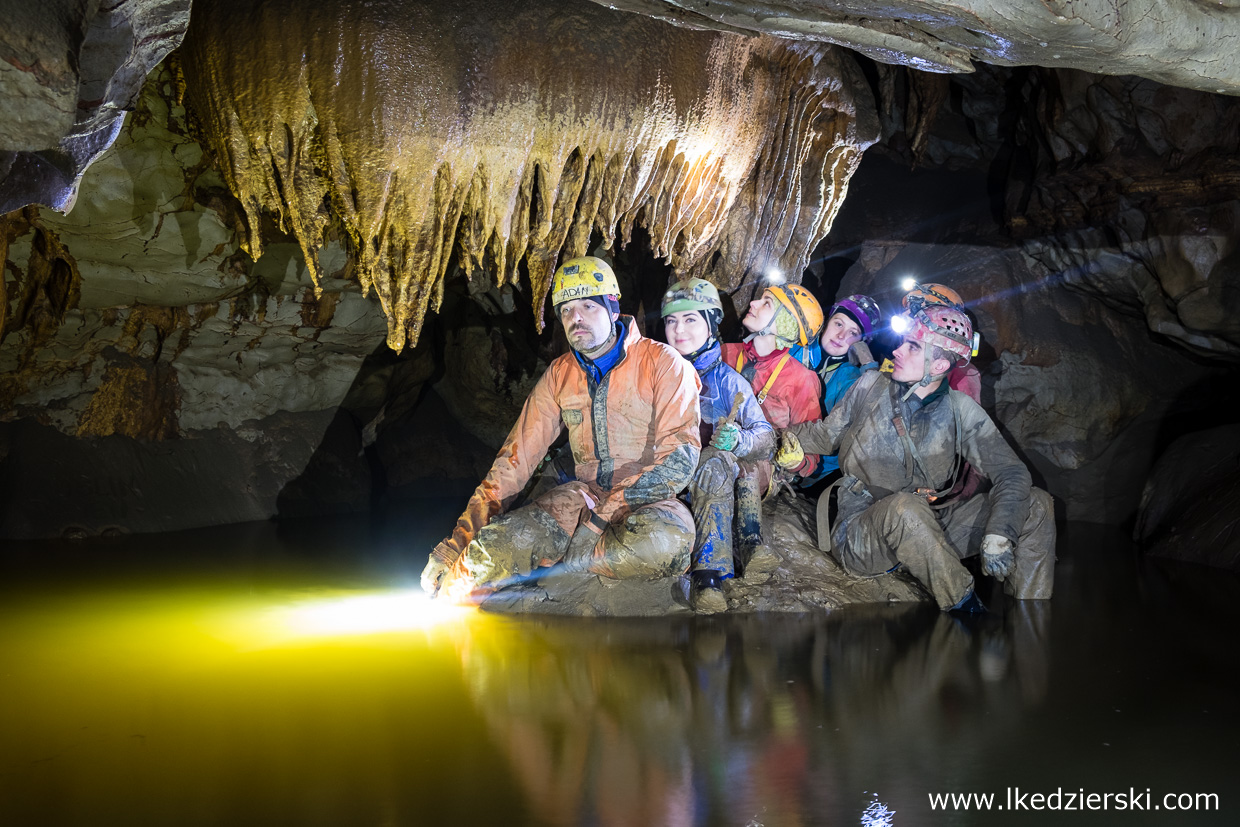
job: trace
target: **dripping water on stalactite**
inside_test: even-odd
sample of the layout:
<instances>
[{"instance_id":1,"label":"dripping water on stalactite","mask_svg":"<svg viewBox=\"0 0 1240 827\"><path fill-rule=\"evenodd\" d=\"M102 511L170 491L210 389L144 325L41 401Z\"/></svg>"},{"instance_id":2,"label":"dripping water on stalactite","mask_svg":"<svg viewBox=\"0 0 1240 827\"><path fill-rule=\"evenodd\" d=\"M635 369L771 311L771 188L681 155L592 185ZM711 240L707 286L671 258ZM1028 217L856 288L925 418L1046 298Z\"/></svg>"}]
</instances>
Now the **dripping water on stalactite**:
<instances>
[{"instance_id":1,"label":"dripping water on stalactite","mask_svg":"<svg viewBox=\"0 0 1240 827\"><path fill-rule=\"evenodd\" d=\"M551 274L559 259L586 253L593 231L608 245L627 242L635 224L647 228L654 248L681 275L700 275L729 290L772 268L798 274L829 229L865 147L872 143L873 100L845 54L833 47L682 29L584 2L431 2L315 3L200 0L182 53L187 92L248 220L247 252L261 255L261 214L270 212L298 239L317 284L316 252L329 233L346 238L358 280L377 293L389 323L388 345L397 350L417 340L427 308L438 310L451 261L493 275L497 285L518 284L520 261L527 264L535 316L540 321Z\"/></svg>"}]
</instances>

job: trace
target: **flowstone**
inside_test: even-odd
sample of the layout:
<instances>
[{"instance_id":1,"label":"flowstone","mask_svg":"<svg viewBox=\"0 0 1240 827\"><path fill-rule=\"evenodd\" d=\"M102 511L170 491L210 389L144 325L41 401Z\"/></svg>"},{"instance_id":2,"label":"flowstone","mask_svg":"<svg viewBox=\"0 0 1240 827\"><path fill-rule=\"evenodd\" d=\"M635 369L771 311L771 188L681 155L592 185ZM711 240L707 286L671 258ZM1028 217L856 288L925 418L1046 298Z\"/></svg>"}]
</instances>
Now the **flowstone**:
<instances>
[{"instance_id":1,"label":"flowstone","mask_svg":"<svg viewBox=\"0 0 1240 827\"><path fill-rule=\"evenodd\" d=\"M929 599L915 581L902 574L863 578L846 573L835 560L818 549L815 539L814 503L801 496L782 495L765 503L764 524L768 545L780 563L778 569L760 582L748 582L742 578L724 581L729 613L822 612L853 604L921 602ZM481 604L482 609L502 613L602 617L644 617L693 614L687 600L687 577L667 578L649 581L607 579L588 574L557 573L494 593Z\"/></svg>"},{"instance_id":2,"label":"flowstone","mask_svg":"<svg viewBox=\"0 0 1240 827\"><path fill-rule=\"evenodd\" d=\"M595 231L608 247L628 242L635 227L647 230L654 251L681 275L703 275L732 290L773 268L792 273L803 269L816 242L827 233L863 151L878 137L870 89L849 56L831 46L681 29L577 0L431 2L315 3L202 0L181 53L187 94L247 220L244 248L256 259L262 253L265 214L297 238L318 285L317 251L331 233L347 240L354 275L383 305L392 350L416 343L427 311L440 309L446 276L482 272L498 287L520 284L523 263L537 325L557 261L585 254Z\"/></svg>"}]
</instances>

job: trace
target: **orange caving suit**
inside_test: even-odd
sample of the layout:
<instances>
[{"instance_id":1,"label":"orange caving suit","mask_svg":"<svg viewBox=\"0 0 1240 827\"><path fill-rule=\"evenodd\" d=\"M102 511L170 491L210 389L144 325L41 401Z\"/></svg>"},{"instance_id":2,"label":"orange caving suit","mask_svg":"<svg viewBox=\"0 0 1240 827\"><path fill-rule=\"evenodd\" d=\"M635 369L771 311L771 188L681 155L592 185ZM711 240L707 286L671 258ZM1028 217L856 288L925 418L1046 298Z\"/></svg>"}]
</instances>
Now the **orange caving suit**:
<instances>
[{"instance_id":1,"label":"orange caving suit","mask_svg":"<svg viewBox=\"0 0 1240 827\"><path fill-rule=\"evenodd\" d=\"M676 497L687 485L699 460L699 380L693 366L671 347L641 336L632 317L621 315L618 326L624 336L622 356L596 384L571 352L555 359L533 389L488 474L475 491L451 536L438 545L432 554L452 566L443 584L449 595L462 596L477 587L497 588L563 558L573 534L587 522L601 535L588 570L608 577L655 577L683 573L688 566L694 532L691 514ZM565 427L574 459L576 480L559 486L527 506L508 514L507 510Z\"/></svg>"}]
</instances>

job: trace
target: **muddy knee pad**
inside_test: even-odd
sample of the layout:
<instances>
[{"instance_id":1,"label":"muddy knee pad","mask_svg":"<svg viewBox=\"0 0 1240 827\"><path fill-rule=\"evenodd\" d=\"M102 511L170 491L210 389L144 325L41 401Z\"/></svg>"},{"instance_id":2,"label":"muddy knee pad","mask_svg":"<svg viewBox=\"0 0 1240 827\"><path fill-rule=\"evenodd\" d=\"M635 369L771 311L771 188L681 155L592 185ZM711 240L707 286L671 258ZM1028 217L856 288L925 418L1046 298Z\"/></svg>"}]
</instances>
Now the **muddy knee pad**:
<instances>
[{"instance_id":1,"label":"muddy knee pad","mask_svg":"<svg viewBox=\"0 0 1240 827\"><path fill-rule=\"evenodd\" d=\"M732 454L712 449L705 449L702 454L702 458L690 484L690 495L692 502L696 503L700 497L717 498L724 495L731 496L734 484L739 472L737 462Z\"/></svg>"},{"instance_id":2,"label":"muddy knee pad","mask_svg":"<svg viewBox=\"0 0 1240 827\"><path fill-rule=\"evenodd\" d=\"M534 504L497 518L481 529L462 554L462 569L476 584L497 587L523 578L539 565L543 555L552 554L558 559L567 547L569 536L546 511Z\"/></svg>"},{"instance_id":3,"label":"muddy knee pad","mask_svg":"<svg viewBox=\"0 0 1240 827\"><path fill-rule=\"evenodd\" d=\"M1031 489L1029 514L1015 547L1015 570L1004 582L1004 592L1018 599L1050 599L1052 595L1055 560L1056 531L1053 498L1045 491L1036 487Z\"/></svg>"},{"instance_id":4,"label":"muddy knee pad","mask_svg":"<svg viewBox=\"0 0 1240 827\"><path fill-rule=\"evenodd\" d=\"M597 498L593 496L585 483L574 481L556 487L540 496L532 505L542 510L570 537L581 521L582 512L590 509L589 501ZM561 553L566 549L566 545L560 548Z\"/></svg>"},{"instance_id":5,"label":"muddy knee pad","mask_svg":"<svg viewBox=\"0 0 1240 827\"><path fill-rule=\"evenodd\" d=\"M678 500L670 499L644 506L626 516L623 520L608 526L603 535L603 553L590 568L594 573L613 578L655 579L683 574L688 569L694 540L694 523L688 508Z\"/></svg>"}]
</instances>

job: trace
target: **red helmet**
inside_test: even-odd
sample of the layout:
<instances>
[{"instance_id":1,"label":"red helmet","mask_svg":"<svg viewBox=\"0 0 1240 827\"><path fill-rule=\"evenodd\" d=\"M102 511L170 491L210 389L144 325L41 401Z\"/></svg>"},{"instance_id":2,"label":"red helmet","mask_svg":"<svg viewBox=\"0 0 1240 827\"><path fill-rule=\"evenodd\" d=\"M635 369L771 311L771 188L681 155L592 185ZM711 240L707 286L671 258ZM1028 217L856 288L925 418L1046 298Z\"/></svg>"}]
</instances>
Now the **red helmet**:
<instances>
[{"instance_id":1,"label":"red helmet","mask_svg":"<svg viewBox=\"0 0 1240 827\"><path fill-rule=\"evenodd\" d=\"M903 325L893 324L897 331L922 343L923 347L932 345L956 355L958 364L967 364L975 349L975 340L970 319L966 313L957 307L945 305L927 305L913 315L903 314L895 318L905 320Z\"/></svg>"}]
</instances>

